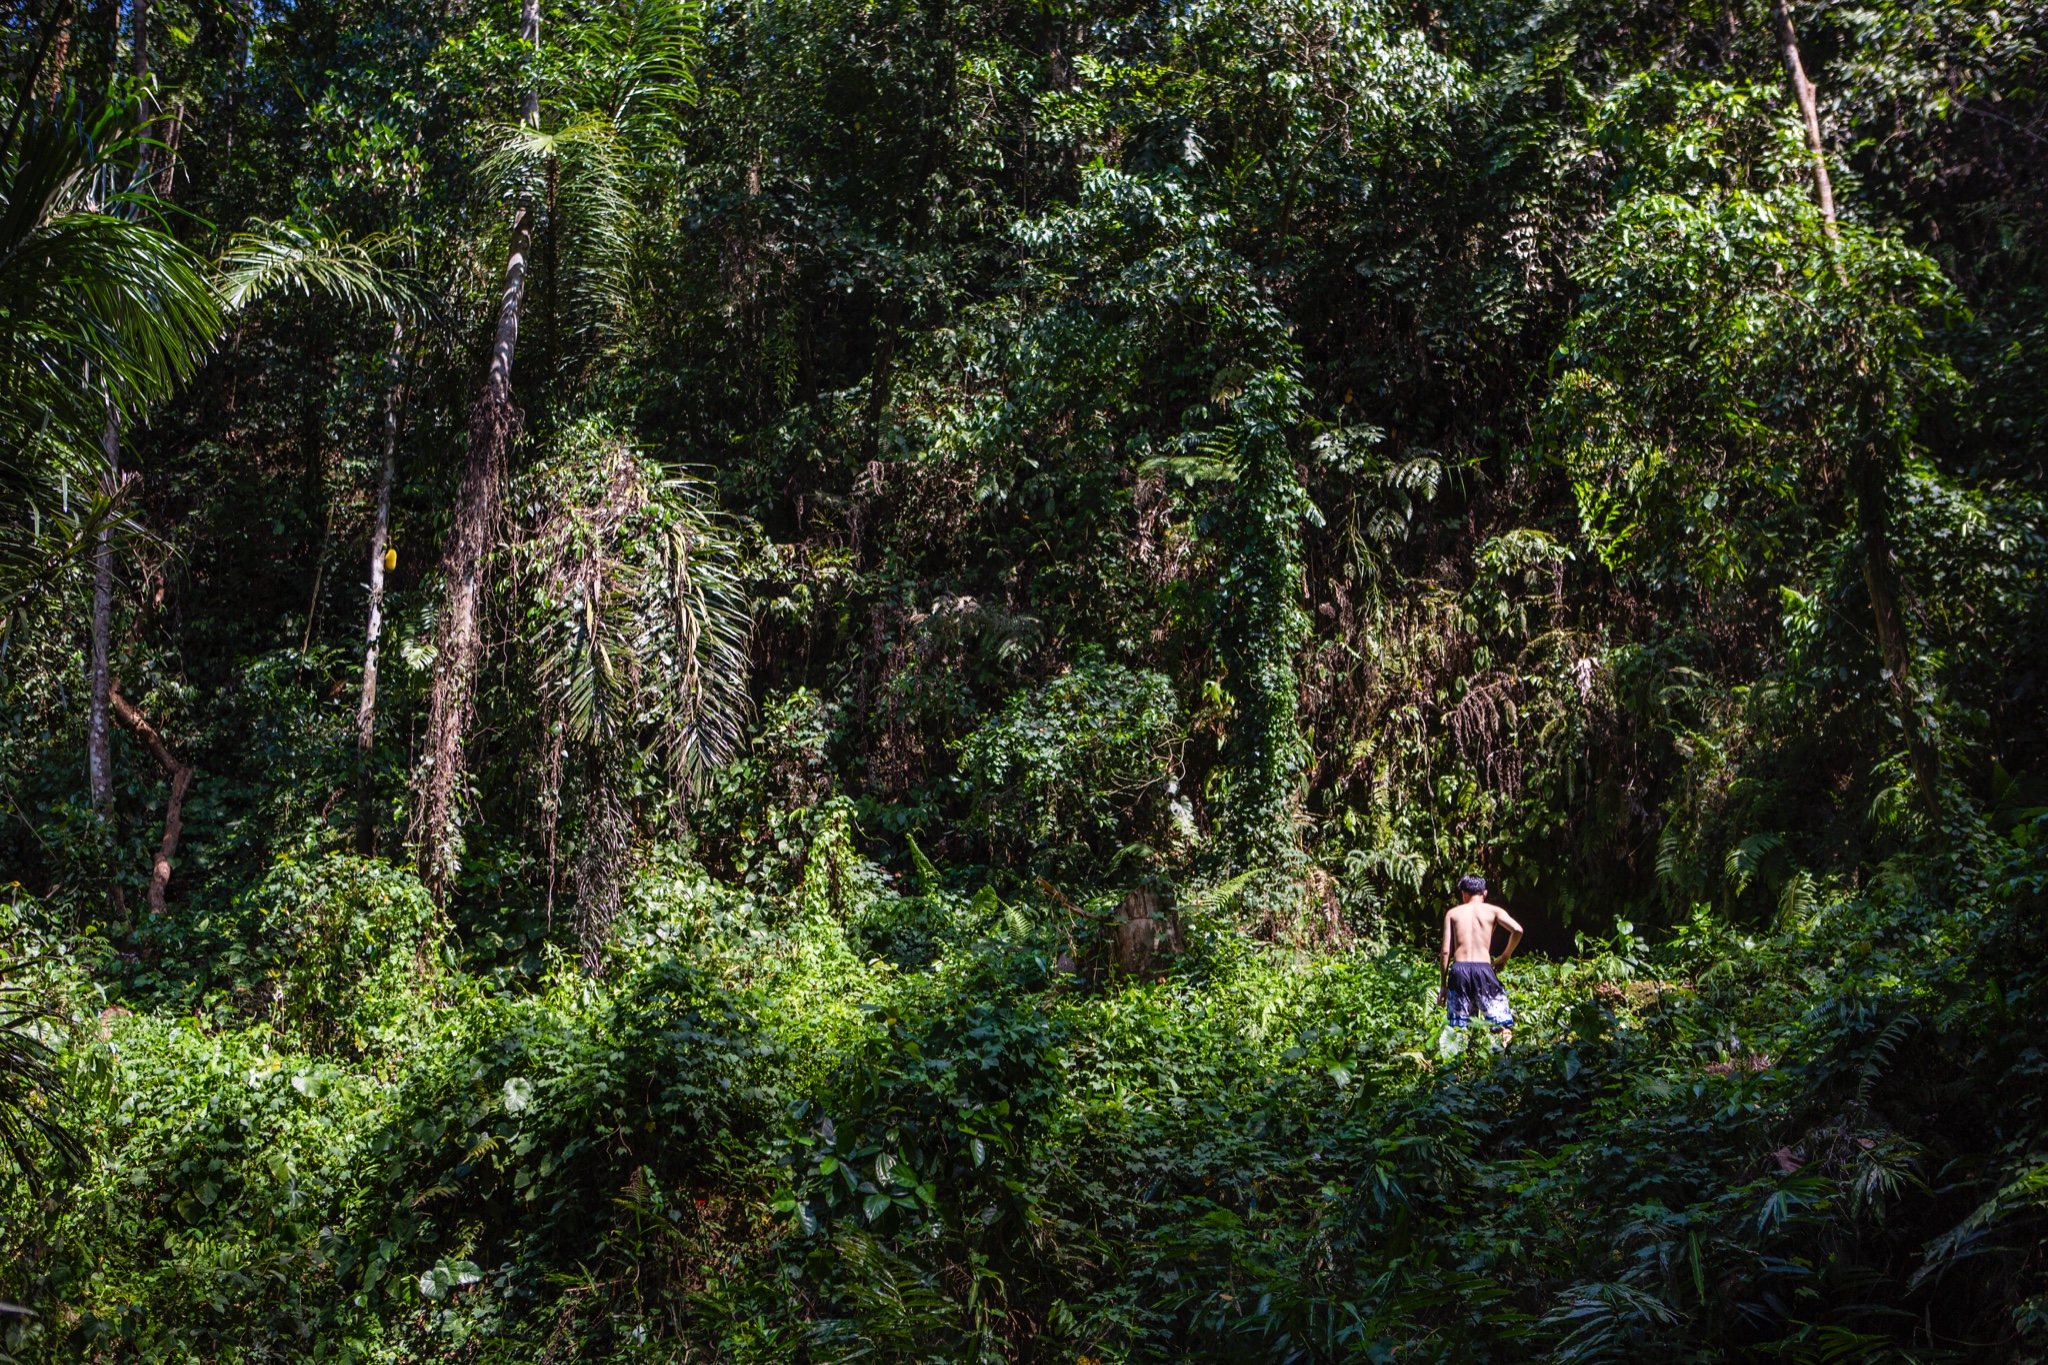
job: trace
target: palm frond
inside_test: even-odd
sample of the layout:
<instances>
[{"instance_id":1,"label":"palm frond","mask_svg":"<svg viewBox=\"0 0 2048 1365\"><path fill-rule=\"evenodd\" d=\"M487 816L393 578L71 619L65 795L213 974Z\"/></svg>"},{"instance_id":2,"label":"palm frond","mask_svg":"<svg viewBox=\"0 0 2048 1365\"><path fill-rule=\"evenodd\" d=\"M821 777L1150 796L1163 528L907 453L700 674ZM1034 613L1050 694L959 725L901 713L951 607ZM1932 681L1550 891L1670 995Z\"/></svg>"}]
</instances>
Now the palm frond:
<instances>
[{"instance_id":1,"label":"palm frond","mask_svg":"<svg viewBox=\"0 0 2048 1365\"><path fill-rule=\"evenodd\" d=\"M518 193L538 197L544 187L543 177L550 162L597 166L615 176L621 176L625 155L615 123L603 111L574 111L569 119L551 130L520 123L497 125L491 136L489 148L478 170L480 180L506 194Z\"/></svg>"},{"instance_id":2,"label":"palm frond","mask_svg":"<svg viewBox=\"0 0 2048 1365\"><path fill-rule=\"evenodd\" d=\"M233 237L221 259L218 287L224 307L238 313L277 290L295 290L303 295L318 291L349 305L397 317L412 310L412 298L403 283L380 266L367 243L328 233L317 226L258 220Z\"/></svg>"},{"instance_id":3,"label":"palm frond","mask_svg":"<svg viewBox=\"0 0 2048 1365\"><path fill-rule=\"evenodd\" d=\"M694 70L703 42L704 8L700 0L625 0L598 10L575 29L575 60L569 64L560 92L575 108L603 110L616 125L637 131L647 122L695 102L698 93Z\"/></svg>"},{"instance_id":4,"label":"palm frond","mask_svg":"<svg viewBox=\"0 0 2048 1365\"><path fill-rule=\"evenodd\" d=\"M37 107L23 116L0 169L0 482L8 493L8 517L0 532L0 588L12 604L21 586L47 581L84 542L63 529L73 498L82 498L104 469L101 439L110 403L118 415L130 415L167 398L195 371L221 332L220 309L200 258L165 230L149 197L118 189L131 167L135 139L118 128L120 109L108 103L88 108L69 96L54 110Z\"/></svg>"},{"instance_id":5,"label":"palm frond","mask_svg":"<svg viewBox=\"0 0 2048 1365\"><path fill-rule=\"evenodd\" d=\"M26 118L0 175L0 386L0 406L83 419L80 430L96 431L101 406L80 381L89 364L123 410L162 400L197 367L220 332L219 311L198 257L153 221L135 196L103 194L114 157L132 149L132 141L115 135L69 102L56 113Z\"/></svg>"},{"instance_id":6,"label":"palm frond","mask_svg":"<svg viewBox=\"0 0 2048 1365\"><path fill-rule=\"evenodd\" d=\"M80 484L58 496L39 479L23 479L15 516L0 523L0 658L4 658L9 639L28 622L45 593L88 555L103 529L112 529L118 543L148 535L124 510L129 483L110 490L104 482Z\"/></svg>"},{"instance_id":7,"label":"palm frond","mask_svg":"<svg viewBox=\"0 0 2048 1365\"><path fill-rule=\"evenodd\" d=\"M1679 1322L1677 1311L1652 1292L1623 1282L1578 1283L1563 1291L1539 1326L1559 1337L1552 1360L1593 1365L1598 1362L1640 1359L1657 1330Z\"/></svg>"},{"instance_id":8,"label":"palm frond","mask_svg":"<svg viewBox=\"0 0 2048 1365\"><path fill-rule=\"evenodd\" d=\"M724 763L736 752L749 702L747 683L752 625L735 540L711 515L707 488L695 481L676 478L666 481L661 494L670 514L663 547L665 585L661 643L673 651L675 681L680 685L675 695L670 752L672 768L691 784L704 769Z\"/></svg>"},{"instance_id":9,"label":"palm frond","mask_svg":"<svg viewBox=\"0 0 2048 1365\"><path fill-rule=\"evenodd\" d=\"M1923 1263L1910 1279L1909 1290L1917 1290L1926 1279L1936 1275L1952 1263L1991 1248L1986 1240L1995 1226L2019 1216L2036 1217L2048 1209L2048 1163L2039 1163L2020 1172L1970 1213L1964 1220L1927 1244Z\"/></svg>"},{"instance_id":10,"label":"palm frond","mask_svg":"<svg viewBox=\"0 0 2048 1365\"><path fill-rule=\"evenodd\" d=\"M37 999L24 980L28 964L20 960L0 960L0 1149L38 1192L50 1164L74 1168L86 1159L83 1145L57 1117L56 1108L63 1086L55 1052L41 1033L59 1019Z\"/></svg>"},{"instance_id":11,"label":"palm frond","mask_svg":"<svg viewBox=\"0 0 2048 1365\"><path fill-rule=\"evenodd\" d=\"M537 476L549 488L537 535L522 546L530 586L529 633L540 691L569 741L605 749L626 741L660 762L686 790L737 750L750 701L747 685L752 621L740 542L700 481L660 471L623 440L591 423L569 433L570 458Z\"/></svg>"},{"instance_id":12,"label":"palm frond","mask_svg":"<svg viewBox=\"0 0 2048 1365\"><path fill-rule=\"evenodd\" d=\"M1174 441L1179 453L1152 457L1141 466L1141 473L1180 478L1189 488L1198 482L1234 482L1240 474L1238 433L1228 428L1185 433Z\"/></svg>"},{"instance_id":13,"label":"palm frond","mask_svg":"<svg viewBox=\"0 0 2048 1365\"><path fill-rule=\"evenodd\" d=\"M221 317L198 256L151 224L95 213L69 213L44 227L0 280L0 295L16 323L4 340L14 363L33 365L39 377L75 386L81 362L90 364L124 410L167 399L197 368L221 332Z\"/></svg>"},{"instance_id":14,"label":"palm frond","mask_svg":"<svg viewBox=\"0 0 2048 1365\"><path fill-rule=\"evenodd\" d=\"M633 235L640 218L629 193L631 157L618 127L606 113L585 110L553 130L511 124L500 128L478 174L502 196L535 204L550 203L563 248L558 262L565 327L582 334L603 336L621 324L630 307L630 268Z\"/></svg>"},{"instance_id":15,"label":"palm frond","mask_svg":"<svg viewBox=\"0 0 2048 1365\"><path fill-rule=\"evenodd\" d=\"M567 238L575 247L561 263L563 292L572 314L571 324L584 333L601 335L614 331L627 315L630 301L630 268L633 234L640 219L628 192L628 158L615 125L606 116L588 115L559 134L564 151L557 203Z\"/></svg>"}]
</instances>

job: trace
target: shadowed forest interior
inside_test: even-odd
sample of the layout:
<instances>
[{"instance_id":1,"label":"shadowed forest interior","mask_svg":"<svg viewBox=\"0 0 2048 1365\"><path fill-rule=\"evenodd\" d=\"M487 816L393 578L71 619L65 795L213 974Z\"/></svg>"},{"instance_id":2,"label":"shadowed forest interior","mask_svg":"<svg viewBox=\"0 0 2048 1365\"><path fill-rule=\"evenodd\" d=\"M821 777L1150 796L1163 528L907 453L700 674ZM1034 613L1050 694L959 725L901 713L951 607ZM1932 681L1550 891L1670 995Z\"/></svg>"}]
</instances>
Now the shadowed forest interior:
<instances>
[{"instance_id":1,"label":"shadowed forest interior","mask_svg":"<svg viewBox=\"0 0 2048 1365\"><path fill-rule=\"evenodd\" d=\"M2048 7L1939 0L1197 0L17 0L0 29L0 1362L1449 1362L2048 1361L2048 487ZM1436 946L1465 873L1528 929L1502 973L1515 1035L1445 1028Z\"/></svg>"}]
</instances>

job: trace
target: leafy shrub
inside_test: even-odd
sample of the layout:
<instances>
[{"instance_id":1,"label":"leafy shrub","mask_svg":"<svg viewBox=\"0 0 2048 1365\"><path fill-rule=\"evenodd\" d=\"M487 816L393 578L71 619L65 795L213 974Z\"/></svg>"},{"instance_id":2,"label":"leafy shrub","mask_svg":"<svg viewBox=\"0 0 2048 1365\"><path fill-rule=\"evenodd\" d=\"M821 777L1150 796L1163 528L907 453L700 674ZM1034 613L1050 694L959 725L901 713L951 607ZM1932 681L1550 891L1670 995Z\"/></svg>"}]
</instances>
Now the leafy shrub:
<instances>
[{"instance_id":1,"label":"leafy shrub","mask_svg":"<svg viewBox=\"0 0 2048 1365\"><path fill-rule=\"evenodd\" d=\"M442 922L424 887L412 873L379 860L336 854L312 862L283 857L247 897L262 913L273 1011L278 1022L318 1052L365 1051L374 1040L391 1041L421 1008L415 986L436 977L446 967Z\"/></svg>"},{"instance_id":2,"label":"leafy shrub","mask_svg":"<svg viewBox=\"0 0 2048 1365\"><path fill-rule=\"evenodd\" d=\"M691 814L698 846L717 855L713 868L752 889L785 890L805 875L813 842L831 834L821 826L843 817L831 800L837 782L828 756L834 713L813 690L800 688L765 702L743 752L712 775L705 798Z\"/></svg>"},{"instance_id":3,"label":"leafy shrub","mask_svg":"<svg viewBox=\"0 0 2048 1365\"><path fill-rule=\"evenodd\" d=\"M760 1069L777 1051L747 1008L753 1001L728 989L716 975L678 956L659 953L637 961L607 988L563 973L541 998L520 1002L478 1002L444 1024L365 1139L361 1200L341 1273L373 1302L416 1303L414 1292L434 1297L422 1278L444 1263L457 1273L464 1262L503 1267L486 1293L515 1312L545 1290L549 1273L613 1255L622 1191L699 1185L714 1149L759 1127L769 1100Z\"/></svg>"},{"instance_id":4,"label":"leafy shrub","mask_svg":"<svg viewBox=\"0 0 2048 1365\"><path fill-rule=\"evenodd\" d=\"M1110 664L1094 653L1040 687L1015 694L1002 711L971 734L961 747L961 781L995 850L1012 860L1029 851L1032 860L1050 867L1067 864L1075 852L1103 853L1141 832L1140 807L1147 798L1169 794L1174 781L1178 708L1165 675Z\"/></svg>"}]
</instances>

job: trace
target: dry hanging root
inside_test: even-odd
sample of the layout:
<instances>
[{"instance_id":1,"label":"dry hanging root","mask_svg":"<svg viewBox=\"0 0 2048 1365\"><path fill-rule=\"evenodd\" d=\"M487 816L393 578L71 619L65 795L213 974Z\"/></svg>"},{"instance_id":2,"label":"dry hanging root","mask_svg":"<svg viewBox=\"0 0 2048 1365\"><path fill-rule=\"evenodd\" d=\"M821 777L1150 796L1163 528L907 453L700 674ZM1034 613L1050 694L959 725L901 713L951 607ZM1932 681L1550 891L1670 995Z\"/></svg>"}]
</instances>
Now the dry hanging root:
<instances>
[{"instance_id":1,"label":"dry hanging root","mask_svg":"<svg viewBox=\"0 0 2048 1365\"><path fill-rule=\"evenodd\" d=\"M112 710L118 722L138 734L162 767L171 783L165 813L165 828L160 848L154 860L147 892L147 904L152 915L162 914L166 908L166 897L172 859L175 855L182 832L182 806L193 776L193 768L177 759L158 732L115 688L111 694Z\"/></svg>"},{"instance_id":2,"label":"dry hanging root","mask_svg":"<svg viewBox=\"0 0 2048 1365\"><path fill-rule=\"evenodd\" d=\"M422 880L438 904L444 903L460 859L458 804L465 760L464 739L472 716L474 684L483 649L482 620L487 555L499 525L501 484L511 448L521 432L523 415L495 380L472 410L469 457L443 564L447 583L436 641L437 658L429 700L424 762L418 779L414 834Z\"/></svg>"}]
</instances>

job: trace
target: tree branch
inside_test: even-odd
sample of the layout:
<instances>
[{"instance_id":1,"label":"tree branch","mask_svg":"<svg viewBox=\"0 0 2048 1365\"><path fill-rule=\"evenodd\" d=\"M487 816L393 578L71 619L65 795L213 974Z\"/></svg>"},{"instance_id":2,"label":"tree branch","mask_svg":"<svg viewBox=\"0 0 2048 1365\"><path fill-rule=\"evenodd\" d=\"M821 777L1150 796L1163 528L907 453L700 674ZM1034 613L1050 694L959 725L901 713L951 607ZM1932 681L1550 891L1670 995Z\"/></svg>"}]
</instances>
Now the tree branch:
<instances>
[{"instance_id":1,"label":"tree branch","mask_svg":"<svg viewBox=\"0 0 2048 1365\"><path fill-rule=\"evenodd\" d=\"M136 733L164 770L171 783L166 807L164 836L153 864L147 895L151 915L162 914L166 908L166 889L182 830L182 805L193 776L193 769L177 759L159 733L116 688L111 691L112 710L118 722Z\"/></svg>"}]
</instances>

